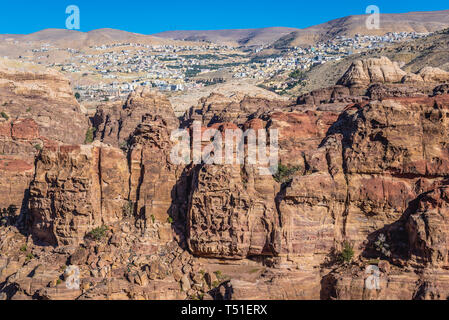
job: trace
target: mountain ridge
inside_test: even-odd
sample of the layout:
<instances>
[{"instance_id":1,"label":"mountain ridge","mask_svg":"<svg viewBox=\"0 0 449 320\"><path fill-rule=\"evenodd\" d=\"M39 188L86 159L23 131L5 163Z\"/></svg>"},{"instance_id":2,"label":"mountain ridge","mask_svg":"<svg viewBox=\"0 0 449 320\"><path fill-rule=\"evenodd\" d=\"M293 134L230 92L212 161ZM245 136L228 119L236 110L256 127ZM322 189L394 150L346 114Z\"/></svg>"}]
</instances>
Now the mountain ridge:
<instances>
[{"instance_id":1,"label":"mountain ridge","mask_svg":"<svg viewBox=\"0 0 449 320\"><path fill-rule=\"evenodd\" d=\"M109 28L103 28L84 32L73 30L51 28L28 34L6 34L0 35L0 40L35 42L47 41L66 46L69 41L73 48L85 45L107 44L122 41L128 42L137 41L148 44L170 44L174 41L201 42L207 42L240 46L270 46L274 48L281 48L285 47L311 45L319 41L325 41L337 36L353 36L357 33L367 35L383 35L389 32L415 32L422 33L438 31L449 27L449 9L440 11L421 11L402 13L385 13L380 15L380 29L368 30L364 24L368 15L351 15L335 19L305 28L286 27L280 26L274 27L239 29L201 30L180 30L166 31L148 35Z\"/></svg>"}]
</instances>

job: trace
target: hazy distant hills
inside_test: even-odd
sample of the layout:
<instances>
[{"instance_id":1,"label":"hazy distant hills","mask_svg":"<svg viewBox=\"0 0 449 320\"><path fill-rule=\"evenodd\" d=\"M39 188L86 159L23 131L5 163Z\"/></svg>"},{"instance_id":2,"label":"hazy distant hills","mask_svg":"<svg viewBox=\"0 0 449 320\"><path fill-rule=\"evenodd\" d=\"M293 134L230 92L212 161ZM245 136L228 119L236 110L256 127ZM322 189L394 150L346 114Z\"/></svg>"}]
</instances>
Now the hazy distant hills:
<instances>
[{"instance_id":1,"label":"hazy distant hills","mask_svg":"<svg viewBox=\"0 0 449 320\"><path fill-rule=\"evenodd\" d=\"M337 19L318 25L295 31L288 35L279 38L273 45L274 47L291 46L296 46L315 43L317 41L324 41L339 36L354 36L355 34L374 35L383 35L389 32L416 32L421 33L438 31L449 27L449 9L444 11L422 12L414 12L398 14L381 14L380 19L380 28L371 30L366 28L366 23L367 15L355 15Z\"/></svg>"},{"instance_id":2,"label":"hazy distant hills","mask_svg":"<svg viewBox=\"0 0 449 320\"><path fill-rule=\"evenodd\" d=\"M312 68L307 74L307 80L306 85L302 87L298 86L289 93L296 95L318 89L334 85L341 76L355 60L370 58L379 58L383 56L387 57L391 60L399 63L402 69L407 72L417 73L418 71L427 66L433 67L437 67L449 72L449 28L431 36L397 44L387 47L373 49L369 51L357 54L351 55L338 61L332 61Z\"/></svg>"},{"instance_id":3,"label":"hazy distant hills","mask_svg":"<svg viewBox=\"0 0 449 320\"><path fill-rule=\"evenodd\" d=\"M73 48L122 42L131 42L147 44L173 44L177 41L186 41L193 42L200 41L241 46L251 46L270 45L274 48L314 44L318 41L330 39L338 35L352 36L358 33L368 35L382 35L389 32L431 32L441 30L449 27L449 9L444 11L422 12L414 12L398 14L381 14L380 29L376 30L368 30L365 23L368 15L355 15L337 19L304 29L281 27L275 27L255 29L242 29L189 31L168 31L151 35L146 35L111 29L101 29L85 32L62 29L48 29L27 35L0 35L0 41L4 44L9 44L15 41L22 43L30 42L34 43L45 42L61 47L69 47Z\"/></svg>"},{"instance_id":4,"label":"hazy distant hills","mask_svg":"<svg viewBox=\"0 0 449 320\"><path fill-rule=\"evenodd\" d=\"M318 25L303 29L279 27L270 28L254 29L219 30L193 31L170 31L154 34L158 37L180 40L201 41L208 41L216 43L229 43L248 46L255 45L266 45L273 44L274 47L309 45L321 40L325 40L339 35L352 36L358 33L368 35L382 35L389 32L431 32L443 29L449 27L449 9L444 11L422 12L414 12L398 14L381 14L380 23L380 29L376 30L367 30L366 25L367 15L355 15L337 19Z\"/></svg>"},{"instance_id":5,"label":"hazy distant hills","mask_svg":"<svg viewBox=\"0 0 449 320\"><path fill-rule=\"evenodd\" d=\"M299 31L301 29L282 27L269 27L271 28L249 29L240 29L218 30L201 30L197 31L193 30L179 31L168 31L156 34L157 37L166 38L177 40L194 41L206 41L215 43L246 46L270 44L282 37L288 35L293 32Z\"/></svg>"},{"instance_id":6,"label":"hazy distant hills","mask_svg":"<svg viewBox=\"0 0 449 320\"><path fill-rule=\"evenodd\" d=\"M111 44L121 42L130 42L148 44L170 44L175 42L173 40L160 38L150 35L145 35L118 30L105 28L107 29L100 29L87 32L81 32L73 30L61 29L47 29L34 33L26 35L0 35L0 40L8 42L18 41L21 43L31 42L36 43L50 43L57 46L76 48L95 45Z\"/></svg>"}]
</instances>

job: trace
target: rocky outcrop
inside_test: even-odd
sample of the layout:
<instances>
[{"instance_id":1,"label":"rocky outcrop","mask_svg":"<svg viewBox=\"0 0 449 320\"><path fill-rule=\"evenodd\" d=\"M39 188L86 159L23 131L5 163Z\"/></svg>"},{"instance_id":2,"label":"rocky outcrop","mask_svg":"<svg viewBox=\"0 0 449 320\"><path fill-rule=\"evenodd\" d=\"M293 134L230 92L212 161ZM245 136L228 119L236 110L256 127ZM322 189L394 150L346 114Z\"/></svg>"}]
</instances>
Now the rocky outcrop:
<instances>
[{"instance_id":1,"label":"rocky outcrop","mask_svg":"<svg viewBox=\"0 0 449 320\"><path fill-rule=\"evenodd\" d=\"M4 195L0 199L0 210L13 206L17 208L17 213L26 211L29 185L33 177L35 157L44 146L53 144L52 140L68 143L80 143L84 141L87 124L85 116L81 113L79 105L74 97L68 80L59 73L53 70L34 65L21 63L6 59L0 59L0 192Z\"/></svg>"},{"instance_id":2,"label":"rocky outcrop","mask_svg":"<svg viewBox=\"0 0 449 320\"><path fill-rule=\"evenodd\" d=\"M425 193L418 198L418 203L408 218L407 223L411 252L419 261L434 266L447 266L449 263L448 259L449 237L448 194L447 185Z\"/></svg>"},{"instance_id":3,"label":"rocky outcrop","mask_svg":"<svg viewBox=\"0 0 449 320\"><path fill-rule=\"evenodd\" d=\"M438 86L434 88L433 93L434 96L444 94L449 94L449 84L441 84L443 85L438 85Z\"/></svg>"},{"instance_id":4,"label":"rocky outcrop","mask_svg":"<svg viewBox=\"0 0 449 320\"><path fill-rule=\"evenodd\" d=\"M98 108L93 120L93 125L96 129L95 135L96 139L113 146L122 147L127 145L136 127L146 118L151 117L158 117L163 120L168 128L172 130L178 128L178 121L175 116L168 99L162 94L156 91L151 90L147 88L138 88L136 91L130 94L125 104L117 103L102 105Z\"/></svg>"},{"instance_id":5,"label":"rocky outcrop","mask_svg":"<svg viewBox=\"0 0 449 320\"><path fill-rule=\"evenodd\" d=\"M30 119L5 119L0 124L0 146L7 155L0 157L1 187L23 175L25 183L31 179L29 202L22 196L7 201L22 201L30 207L30 229L20 232L12 225L0 226L0 297L10 299L398 299L445 299L449 297L448 248L448 200L449 154L447 150L449 101L445 86L425 81L418 88L410 83L388 83L400 74L370 61L351 68L348 79L362 71L369 73L369 84L347 84L302 97L298 105L245 97L239 99L213 95L202 100L183 120L182 124L192 132L194 119L202 122L201 132L214 127L226 138L226 129L279 130L280 170L273 175L263 175L255 164L172 164L170 153L175 142L169 137L179 124L166 98L158 93L142 89L130 95L125 104L109 104L100 106L93 120L97 141L90 145L66 144L42 136L40 124ZM66 285L78 267L81 276L79 288L71 289ZM202 149L210 144L210 139L202 137ZM23 158L4 164L19 153Z\"/></svg>"},{"instance_id":6,"label":"rocky outcrop","mask_svg":"<svg viewBox=\"0 0 449 320\"><path fill-rule=\"evenodd\" d=\"M30 187L30 207L33 220L32 232L35 237L52 245L78 245L87 233L93 229L119 221L123 218L129 192L128 188L129 174L126 157L121 150L97 144L88 146L69 146L63 145L53 149L49 148L44 149L37 160L35 177Z\"/></svg>"},{"instance_id":7,"label":"rocky outcrop","mask_svg":"<svg viewBox=\"0 0 449 320\"><path fill-rule=\"evenodd\" d=\"M302 105L313 105L317 106L327 104L346 103L344 104L359 103L369 100L378 100L397 97L407 97L426 96L431 95L436 83L444 83L448 81L449 77L449 73L438 68L426 67L422 69L417 73L407 73L402 70L397 63L390 61L387 57L364 59L353 62L342 78L340 78L335 86L320 89L301 95L297 100L297 104Z\"/></svg>"},{"instance_id":8,"label":"rocky outcrop","mask_svg":"<svg viewBox=\"0 0 449 320\"><path fill-rule=\"evenodd\" d=\"M82 113L80 106L77 102L71 89L69 81L61 74L53 70L34 65L20 63L12 60L0 59L0 112L4 112L10 119L18 119L29 118L34 120L38 125L40 134L49 139L71 144L81 143L85 140L85 135L88 125L86 118Z\"/></svg>"},{"instance_id":9,"label":"rocky outcrop","mask_svg":"<svg viewBox=\"0 0 449 320\"><path fill-rule=\"evenodd\" d=\"M184 125L188 126L194 121L200 121L205 126L210 126L219 123L233 123L238 125L242 125L251 118L257 117L264 112L283 108L288 106L288 102L280 100L270 100L263 98L244 96L243 98L235 96L231 97L227 97L218 93L212 93L207 97L199 100L199 105L191 108L184 117L183 121Z\"/></svg>"},{"instance_id":10,"label":"rocky outcrop","mask_svg":"<svg viewBox=\"0 0 449 320\"><path fill-rule=\"evenodd\" d=\"M345 104L361 102L366 89L363 87L352 86L354 87L348 87L340 85L337 85L332 87L321 89L315 90L309 93L304 94L298 97L297 102L298 105L315 105L335 103L345 103Z\"/></svg>"},{"instance_id":11,"label":"rocky outcrop","mask_svg":"<svg viewBox=\"0 0 449 320\"><path fill-rule=\"evenodd\" d=\"M343 76L336 84L347 86L361 85L366 86L372 83L394 83L401 82L402 79L407 73L400 69L399 65L395 62L390 61L387 57L382 57L380 58L371 58L363 60L358 60L353 63Z\"/></svg>"},{"instance_id":12,"label":"rocky outcrop","mask_svg":"<svg viewBox=\"0 0 449 320\"><path fill-rule=\"evenodd\" d=\"M26 209L27 190L34 174L34 161L35 157L44 144L43 138L40 136L37 124L31 119L13 120L8 120L0 121L0 188L3 192L3 196L0 199L0 210L14 205L18 209L17 213Z\"/></svg>"},{"instance_id":13,"label":"rocky outcrop","mask_svg":"<svg viewBox=\"0 0 449 320\"><path fill-rule=\"evenodd\" d=\"M437 82L441 83L449 81L449 72L447 72L439 68L427 67L425 67L419 71L418 74L425 82Z\"/></svg>"},{"instance_id":14,"label":"rocky outcrop","mask_svg":"<svg viewBox=\"0 0 449 320\"><path fill-rule=\"evenodd\" d=\"M403 97L425 97L431 94L433 90L434 86L433 84L426 84L422 83L422 84L418 86L407 84L374 84L369 87L366 94L371 100L380 100L392 98Z\"/></svg>"},{"instance_id":15,"label":"rocky outcrop","mask_svg":"<svg viewBox=\"0 0 449 320\"><path fill-rule=\"evenodd\" d=\"M251 256L274 256L279 249L278 247L280 234L279 223L274 201L277 187L270 176L260 176L254 172L249 172L238 165L205 165L198 168L195 172L193 180L193 187L188 218L188 239L189 247L193 254L205 257L209 257L233 259L241 259Z\"/></svg>"}]
</instances>

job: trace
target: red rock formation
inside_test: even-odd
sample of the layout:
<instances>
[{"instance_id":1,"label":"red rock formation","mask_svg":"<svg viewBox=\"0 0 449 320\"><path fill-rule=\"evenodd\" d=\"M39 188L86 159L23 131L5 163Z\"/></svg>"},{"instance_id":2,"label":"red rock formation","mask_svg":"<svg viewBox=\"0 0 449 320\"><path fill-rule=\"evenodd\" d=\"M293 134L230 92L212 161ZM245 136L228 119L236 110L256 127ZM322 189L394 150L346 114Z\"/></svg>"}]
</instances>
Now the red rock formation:
<instances>
[{"instance_id":1,"label":"red rock formation","mask_svg":"<svg viewBox=\"0 0 449 320\"><path fill-rule=\"evenodd\" d=\"M33 220L32 232L39 239L53 245L78 245L87 233L95 228L122 220L124 213L123 208L127 204L129 173L125 154L121 150L97 144L93 146L69 146L63 145L56 149L44 149L37 160L35 177L31 185L31 192L30 207Z\"/></svg>"}]
</instances>

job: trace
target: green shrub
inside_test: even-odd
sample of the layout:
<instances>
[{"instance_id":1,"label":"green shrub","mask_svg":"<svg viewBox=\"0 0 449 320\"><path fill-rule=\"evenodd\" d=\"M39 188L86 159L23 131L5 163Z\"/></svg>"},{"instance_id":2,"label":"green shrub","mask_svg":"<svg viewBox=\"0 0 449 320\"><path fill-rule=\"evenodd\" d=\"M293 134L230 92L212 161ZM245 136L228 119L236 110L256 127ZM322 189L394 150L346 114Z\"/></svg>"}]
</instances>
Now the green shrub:
<instances>
[{"instance_id":1,"label":"green shrub","mask_svg":"<svg viewBox=\"0 0 449 320\"><path fill-rule=\"evenodd\" d=\"M40 144L36 144L35 146L34 144L34 148L38 151L41 151L42 150L42 146Z\"/></svg>"},{"instance_id":2,"label":"green shrub","mask_svg":"<svg viewBox=\"0 0 449 320\"><path fill-rule=\"evenodd\" d=\"M294 79L301 80L301 81L306 79L306 73L303 71L298 69L296 70L291 73L290 73L289 77Z\"/></svg>"},{"instance_id":3,"label":"green shrub","mask_svg":"<svg viewBox=\"0 0 449 320\"><path fill-rule=\"evenodd\" d=\"M80 93L76 92L75 95L76 100L80 100L81 96Z\"/></svg>"},{"instance_id":4,"label":"green shrub","mask_svg":"<svg viewBox=\"0 0 449 320\"><path fill-rule=\"evenodd\" d=\"M224 278L224 277L221 271L217 270L219 271L215 271L214 273L216 276L218 280L220 280Z\"/></svg>"},{"instance_id":5,"label":"green shrub","mask_svg":"<svg viewBox=\"0 0 449 320\"><path fill-rule=\"evenodd\" d=\"M371 259L367 261L366 264L369 265L378 265L380 261L379 259Z\"/></svg>"},{"instance_id":6,"label":"green shrub","mask_svg":"<svg viewBox=\"0 0 449 320\"><path fill-rule=\"evenodd\" d=\"M173 224L174 221L172 217L168 217L167 220L168 223Z\"/></svg>"},{"instance_id":7,"label":"green shrub","mask_svg":"<svg viewBox=\"0 0 449 320\"><path fill-rule=\"evenodd\" d=\"M2 111L0 114L2 118L6 119L4 120L9 120L9 116L4 112Z\"/></svg>"},{"instance_id":8,"label":"green shrub","mask_svg":"<svg viewBox=\"0 0 449 320\"><path fill-rule=\"evenodd\" d=\"M127 203L123 205L122 210L124 216L127 217L133 216L134 210L134 206L135 206L134 202L130 201L127 201Z\"/></svg>"},{"instance_id":9,"label":"green shrub","mask_svg":"<svg viewBox=\"0 0 449 320\"><path fill-rule=\"evenodd\" d=\"M27 249L27 245L23 245L20 249L21 252L26 252L28 248Z\"/></svg>"},{"instance_id":10,"label":"green shrub","mask_svg":"<svg viewBox=\"0 0 449 320\"><path fill-rule=\"evenodd\" d=\"M89 144L93 142L94 140L94 135L96 131L96 128L89 128L86 133L85 138L85 144Z\"/></svg>"},{"instance_id":11,"label":"green shrub","mask_svg":"<svg viewBox=\"0 0 449 320\"><path fill-rule=\"evenodd\" d=\"M346 240L343 244L343 248L339 256L339 261L342 263L349 263L352 261L354 254L353 246L348 242Z\"/></svg>"},{"instance_id":12,"label":"green shrub","mask_svg":"<svg viewBox=\"0 0 449 320\"><path fill-rule=\"evenodd\" d=\"M287 183L291 181L293 176L297 171L301 170L301 166L293 166L291 167L280 164L279 163L277 173L273 176L276 182L281 183Z\"/></svg>"},{"instance_id":13,"label":"green shrub","mask_svg":"<svg viewBox=\"0 0 449 320\"><path fill-rule=\"evenodd\" d=\"M94 229L88 233L88 237L94 240L99 241L103 239L106 235L108 230L109 230L107 226L103 226Z\"/></svg>"},{"instance_id":14,"label":"green shrub","mask_svg":"<svg viewBox=\"0 0 449 320\"><path fill-rule=\"evenodd\" d=\"M27 254L26 258L26 262L30 261L30 260L34 259L34 255L32 253L28 253L30 254Z\"/></svg>"},{"instance_id":15,"label":"green shrub","mask_svg":"<svg viewBox=\"0 0 449 320\"><path fill-rule=\"evenodd\" d=\"M259 272L260 269L259 268L256 268L252 269L248 272L251 274L253 274Z\"/></svg>"},{"instance_id":16,"label":"green shrub","mask_svg":"<svg viewBox=\"0 0 449 320\"><path fill-rule=\"evenodd\" d=\"M128 150L128 142L126 141L124 141L120 143L119 147L122 151L127 152Z\"/></svg>"}]
</instances>

